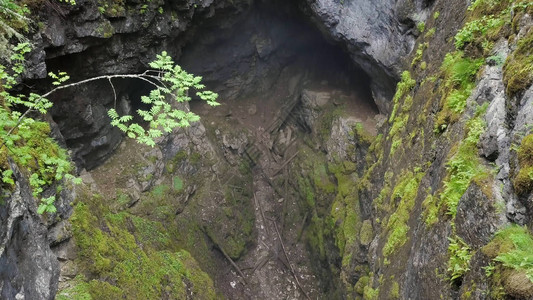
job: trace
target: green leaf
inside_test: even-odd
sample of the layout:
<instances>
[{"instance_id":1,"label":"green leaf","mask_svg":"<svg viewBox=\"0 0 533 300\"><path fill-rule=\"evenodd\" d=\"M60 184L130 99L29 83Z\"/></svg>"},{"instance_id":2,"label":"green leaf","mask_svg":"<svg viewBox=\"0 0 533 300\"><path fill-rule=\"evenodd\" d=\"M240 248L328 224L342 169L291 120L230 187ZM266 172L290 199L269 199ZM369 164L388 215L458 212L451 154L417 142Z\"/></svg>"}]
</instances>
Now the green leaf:
<instances>
[{"instance_id":1,"label":"green leaf","mask_svg":"<svg viewBox=\"0 0 533 300\"><path fill-rule=\"evenodd\" d=\"M46 211L47 207L47 205L42 203L40 204L39 205L37 212L38 214L42 214Z\"/></svg>"},{"instance_id":2,"label":"green leaf","mask_svg":"<svg viewBox=\"0 0 533 300\"><path fill-rule=\"evenodd\" d=\"M111 119L115 119L119 118L119 116L115 109L112 109L108 110L108 115Z\"/></svg>"}]
</instances>

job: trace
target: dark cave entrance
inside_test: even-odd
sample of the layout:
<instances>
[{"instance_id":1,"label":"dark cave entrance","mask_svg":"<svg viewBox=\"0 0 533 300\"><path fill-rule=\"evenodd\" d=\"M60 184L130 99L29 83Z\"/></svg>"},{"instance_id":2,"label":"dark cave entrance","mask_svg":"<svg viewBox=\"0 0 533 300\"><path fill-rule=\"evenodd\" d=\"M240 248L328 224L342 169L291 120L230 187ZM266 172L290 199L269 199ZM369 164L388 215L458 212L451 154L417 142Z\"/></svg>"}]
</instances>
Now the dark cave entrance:
<instances>
[{"instance_id":1,"label":"dark cave entrance","mask_svg":"<svg viewBox=\"0 0 533 300\"><path fill-rule=\"evenodd\" d=\"M211 111L205 104L193 101L190 106L192 110L202 116L209 114L231 116L250 129L267 126L280 110L290 106L286 103L297 100L305 89L326 94L336 106L341 106L345 113L358 119L373 132L375 126L374 117L379 113L370 89L371 80L367 74L353 62L349 55L338 45L326 39L299 10L296 4L288 4L275 1L271 3L256 3L249 12L242 14L240 18L229 20L215 17L196 29L192 34L191 42L184 47L179 63L189 72L203 76L206 86L220 94L219 100L223 106Z\"/></svg>"},{"instance_id":2,"label":"dark cave entrance","mask_svg":"<svg viewBox=\"0 0 533 300\"><path fill-rule=\"evenodd\" d=\"M301 234L310 230L311 217L307 217L310 209L306 207L298 191L297 177L308 171L298 163L294 168L299 175L276 172L276 168L297 155L299 151L315 152L317 161L326 162L326 139L318 127L330 127L323 131L331 131L335 118L359 122L371 135L376 133L376 117L379 113L370 89L371 81L368 75L352 61L349 55L338 45L328 40L291 4L284 4L276 3L257 3L253 8L238 19L229 20L215 17L196 29L191 35L190 43L183 48L182 55L178 62L186 71L203 76L206 87L219 93L221 106L213 109L201 101L193 100L190 104L191 110L200 115L211 141L218 146L220 152L231 152L245 162L248 157L253 164L254 198L250 202L270 206L270 213L276 221L286 218L287 213L297 215L298 223L291 223L292 229L301 228ZM342 267L332 237L327 237L328 259L321 257L308 241L282 230L293 247L300 249L291 258L313 269L314 278L303 284L308 291L314 290L321 295L336 295L340 287L337 272ZM229 272L221 271L213 274L217 287L221 289L224 295L231 299L252 298L242 296L248 292L260 298L275 299L270 293L284 284L278 283L276 288L261 286L245 287L241 290L232 288L226 284L233 278ZM266 243L276 244L271 235L263 229L273 225L262 216L256 216L255 221L259 237L266 237ZM239 259L238 263L243 264L256 259L261 245L248 246L249 252ZM333 200L324 197L322 211L327 211ZM308 103L303 106L304 98L308 101L314 101L316 110L310 109ZM284 192L284 200L280 202L275 186ZM237 144L243 139L247 140L244 151ZM225 258L221 257L221 270L226 269ZM268 195L254 201L255 193ZM271 181L272 190L266 187L267 176ZM324 126L317 124L325 120L330 122ZM317 114L310 119L304 114Z\"/></svg>"}]
</instances>

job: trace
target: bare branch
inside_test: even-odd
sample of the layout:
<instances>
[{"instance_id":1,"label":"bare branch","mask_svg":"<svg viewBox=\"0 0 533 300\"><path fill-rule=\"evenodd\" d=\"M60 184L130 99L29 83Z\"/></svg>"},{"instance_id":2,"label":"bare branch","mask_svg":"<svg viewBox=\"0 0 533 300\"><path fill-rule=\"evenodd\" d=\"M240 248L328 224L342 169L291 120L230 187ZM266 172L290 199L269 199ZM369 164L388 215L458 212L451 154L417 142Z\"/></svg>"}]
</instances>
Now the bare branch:
<instances>
[{"instance_id":1,"label":"bare branch","mask_svg":"<svg viewBox=\"0 0 533 300\"><path fill-rule=\"evenodd\" d=\"M142 80L159 89L163 88L164 84L159 80L157 80L163 87L144 77L146 76L152 78L157 78L152 75L147 75L145 71L144 73L138 74L133 74L111 75L105 75L94 77L76 82L60 86L55 88L44 94L39 97L34 106L38 105L42 100L57 91L68 88L77 86L83 84L103 79L108 79L112 86L115 97L115 104L116 102L116 96L115 89L110 79L117 78L130 78ZM28 108L19 118L15 126L10 129L7 133L8 137L15 129L19 127L22 121L29 113L33 111L33 108ZM0 150L5 145L7 141L4 141L0 146Z\"/></svg>"},{"instance_id":2,"label":"bare branch","mask_svg":"<svg viewBox=\"0 0 533 300\"><path fill-rule=\"evenodd\" d=\"M114 108L116 108L117 97L115 88L111 80L111 78L108 78L108 80L110 84L113 91L114 99Z\"/></svg>"},{"instance_id":3,"label":"bare branch","mask_svg":"<svg viewBox=\"0 0 533 300\"><path fill-rule=\"evenodd\" d=\"M95 81L103 79L126 78L130 78L142 80L149 83L150 84L157 88L162 88L161 86L145 78L146 74L142 73L140 74L133 74L111 75L106 75L89 78L84 80L73 83L68 84L57 87L51 90L45 94L40 97L45 98L55 92L64 89Z\"/></svg>"}]
</instances>

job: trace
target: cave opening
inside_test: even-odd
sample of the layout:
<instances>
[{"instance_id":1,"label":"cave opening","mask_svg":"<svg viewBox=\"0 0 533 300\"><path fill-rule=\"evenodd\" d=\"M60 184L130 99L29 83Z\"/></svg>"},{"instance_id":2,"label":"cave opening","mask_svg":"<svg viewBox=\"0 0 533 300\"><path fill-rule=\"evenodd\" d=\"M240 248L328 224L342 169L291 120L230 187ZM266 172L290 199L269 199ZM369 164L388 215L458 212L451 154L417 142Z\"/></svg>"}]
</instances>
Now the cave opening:
<instances>
[{"instance_id":1,"label":"cave opening","mask_svg":"<svg viewBox=\"0 0 533 300\"><path fill-rule=\"evenodd\" d=\"M249 11L237 19L221 20L215 17L197 28L184 48L179 62L188 72L203 76L206 86L220 94L219 101L223 106L211 111L207 104L196 101L191 102L191 109L201 116L216 115L230 116L249 129L266 128L280 114L280 110L293 108L288 102L298 102L305 91L310 91L321 94L336 106L341 106L345 114L349 115L365 125L370 132L375 132L375 117L379 112L370 89L371 81L368 75L352 60L347 52L317 29L301 11L295 3L271 2L256 2Z\"/></svg>"},{"instance_id":2,"label":"cave opening","mask_svg":"<svg viewBox=\"0 0 533 300\"><path fill-rule=\"evenodd\" d=\"M224 158L233 166L227 168L246 166L246 155L254 162L257 152L264 152L259 167L246 172L254 196L246 198L238 209L244 211L251 207L257 239L251 234L243 238L244 232L223 232L223 238L237 236L246 242L246 249L236 262L242 265L258 261L264 262L253 267L250 277L259 282L249 286L236 288L226 283L234 281L234 275L228 271L227 260L214 250L221 245L210 245L210 253L196 253L198 257L211 255L216 258L216 270L210 274L223 294L231 299L241 299L253 295L265 299L286 298L288 288L293 287L292 278L286 270L291 268L291 261L300 266L297 271L305 276L300 289L318 295L334 295L338 287L336 280L341 263L331 237L320 236L324 240L322 247L330 249L327 260L321 249L311 249L309 238L301 235L313 235L313 221L323 217L330 205L337 180L327 170L326 141L316 139L295 150L292 143L301 132L308 138L313 129L304 118L316 111L302 108L304 99L311 102L323 116L329 112L342 111L342 116L362 124L369 133L375 133L379 111L373 99L370 77L359 67L342 47L329 39L312 24L296 3L287 1L256 1L249 10L231 18L221 12L198 23L185 33L185 47L183 41L176 42L175 49L167 49L172 53L181 53L177 62L189 73L203 76L206 87L220 94L219 101L222 105L213 109L203 102L194 99L190 104L190 109L200 115L211 142L224 151L237 149L238 158L232 161L221 154L221 162ZM125 80L113 80L115 92L107 81L102 81L59 93L56 99L70 99L70 101L59 101L52 111L52 116L59 126L69 148L73 150L76 163L90 171L105 161L121 143L123 136L117 129L108 127L107 108L118 107L119 113L130 113L143 106L139 98L150 91L151 85L142 82ZM293 174L283 168L297 156L301 148L302 152L313 153L308 160L314 159L320 176L312 185L322 180L329 183L330 193L322 199L320 214L312 215L302 198L294 179L303 179L310 170L295 170ZM63 70L81 69L77 76L84 77L83 66L87 52L60 58L52 58L47 61L50 69ZM205 178L196 178L184 201L204 201L195 190L203 186L222 164L209 166ZM281 235L297 250L284 258L279 254ZM258 215L258 205L263 205L267 214L280 223L280 234L273 236L278 224ZM223 222L235 222L231 205L223 208ZM263 150L246 149L244 155L238 147L254 144ZM221 140L211 140L210 131L220 131ZM239 146L239 135L245 131L248 139ZM209 208L218 213L224 204L217 203ZM224 193L214 200L232 202ZM277 175L281 186L275 188L271 181ZM195 211L181 206L174 220L185 210ZM222 190L232 177L219 183ZM276 188L281 190L283 185L284 196L280 196ZM278 282L269 282L270 278L279 278ZM231 137L237 137L236 142L228 141ZM88 50L89 54L103 50ZM180 149L182 154L192 149ZM193 157L204 159L195 152ZM246 183L234 181L235 186ZM215 227L228 227L216 223ZM202 233L194 233L202 238Z\"/></svg>"},{"instance_id":3,"label":"cave opening","mask_svg":"<svg viewBox=\"0 0 533 300\"><path fill-rule=\"evenodd\" d=\"M191 110L199 115L213 143L230 163L235 162L234 157L242 157L236 164L240 164L248 157L252 163L253 196L250 201L255 210L255 228L258 236L236 263L243 264L265 259L263 251L279 248L279 240L284 239L296 249L287 259L305 268L298 268L307 279L302 281L301 290L334 298L340 286L336 280L341 264L332 237L314 232L320 219L326 217L334 198L334 194L320 195L317 187L317 200L304 199L305 190L299 182L306 181L309 173L319 174L310 185L326 183L338 184L335 177L327 171L328 151L337 157L336 148L327 146L335 122L352 125L360 122L368 133L375 134L379 111L372 94L370 78L339 45L325 37L293 3L285 4L275 1L270 3L259 2L237 19L227 20L215 16L194 30L178 62L188 72L202 76L207 87L218 93L221 106L212 108L202 101L194 100L190 103ZM217 286L228 299L250 298L279 299L286 294L284 282L265 284L269 279L283 274L290 262L279 265L277 256L266 256L267 269L257 265L250 277L259 282L245 287L231 288L226 284L235 278L230 272L220 271L213 275ZM284 169L299 153L311 153L301 155L291 171ZM357 160L363 161L364 156L352 154L346 161L355 165ZM319 235L324 245L317 247L311 241ZM281 234L277 239L272 233L280 223ZM271 219L258 213L260 206ZM315 207L310 207L307 200L319 204ZM223 256L221 266L226 266ZM312 158L312 166L307 165Z\"/></svg>"}]
</instances>

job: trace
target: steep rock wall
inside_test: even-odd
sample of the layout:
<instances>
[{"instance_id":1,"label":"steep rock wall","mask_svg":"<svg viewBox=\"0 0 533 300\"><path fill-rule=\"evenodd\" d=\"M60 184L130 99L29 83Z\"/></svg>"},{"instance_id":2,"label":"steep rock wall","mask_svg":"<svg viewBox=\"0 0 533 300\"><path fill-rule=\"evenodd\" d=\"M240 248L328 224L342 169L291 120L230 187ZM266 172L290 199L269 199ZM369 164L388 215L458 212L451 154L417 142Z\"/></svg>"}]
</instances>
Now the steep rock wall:
<instances>
[{"instance_id":1,"label":"steep rock wall","mask_svg":"<svg viewBox=\"0 0 533 300\"><path fill-rule=\"evenodd\" d=\"M405 65L404 59L412 50L418 32L415 25L419 22L423 22L427 18L432 1L419 0L415 1L410 0L400 1L345 1L323 0L308 0L301 6L313 19L316 25L324 31L326 35L340 43L351 55L354 61L368 73L372 79L372 89L376 103L382 112L387 112L391 109L389 104L393 94L396 81Z\"/></svg>"}]
</instances>

